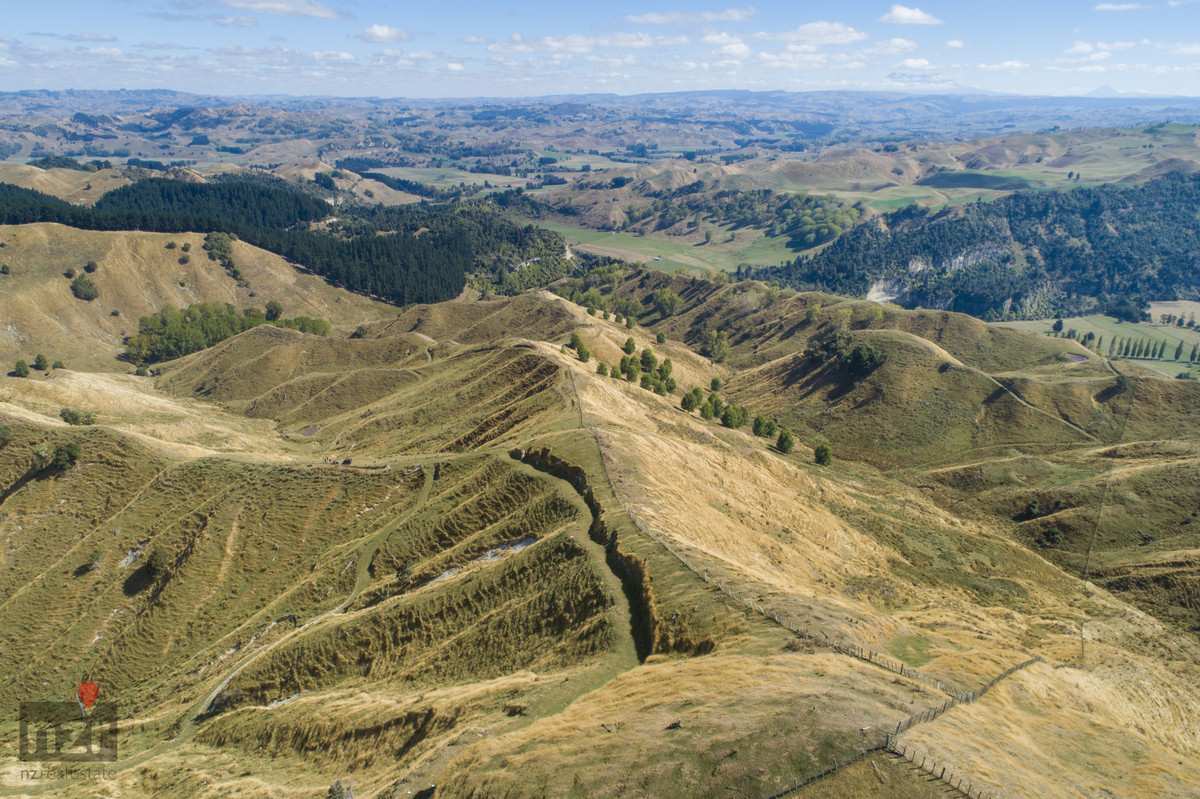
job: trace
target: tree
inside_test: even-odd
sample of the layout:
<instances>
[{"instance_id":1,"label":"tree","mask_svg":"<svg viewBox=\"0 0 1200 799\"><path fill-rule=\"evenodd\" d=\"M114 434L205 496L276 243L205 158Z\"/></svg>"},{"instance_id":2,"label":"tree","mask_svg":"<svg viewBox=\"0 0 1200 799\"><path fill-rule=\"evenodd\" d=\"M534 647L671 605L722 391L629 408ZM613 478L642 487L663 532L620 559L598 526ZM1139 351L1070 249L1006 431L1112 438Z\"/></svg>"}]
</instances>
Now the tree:
<instances>
[{"instance_id":1,"label":"tree","mask_svg":"<svg viewBox=\"0 0 1200 799\"><path fill-rule=\"evenodd\" d=\"M1060 318L1056 319L1052 326L1052 331L1056 334L1061 334L1064 328L1063 320Z\"/></svg>"},{"instance_id":2,"label":"tree","mask_svg":"<svg viewBox=\"0 0 1200 799\"><path fill-rule=\"evenodd\" d=\"M748 418L748 412L746 408L729 404L723 410L721 417L722 424L726 427L735 429L745 425Z\"/></svg>"},{"instance_id":3,"label":"tree","mask_svg":"<svg viewBox=\"0 0 1200 799\"><path fill-rule=\"evenodd\" d=\"M1174 360L1177 362L1181 360L1182 355L1184 347L1182 340L1181 340L1176 348L1174 356Z\"/></svg>"},{"instance_id":4,"label":"tree","mask_svg":"<svg viewBox=\"0 0 1200 799\"><path fill-rule=\"evenodd\" d=\"M664 318L674 315L682 306L682 299L676 294L667 289L659 289L653 293L653 298L657 308Z\"/></svg>"},{"instance_id":5,"label":"tree","mask_svg":"<svg viewBox=\"0 0 1200 799\"><path fill-rule=\"evenodd\" d=\"M30 370L27 364L24 360L17 360L14 368L14 372L17 377L24 378L28 377Z\"/></svg>"},{"instance_id":6,"label":"tree","mask_svg":"<svg viewBox=\"0 0 1200 799\"><path fill-rule=\"evenodd\" d=\"M46 371L49 365L49 361L44 354L38 353L35 358L34 368L41 371Z\"/></svg>"},{"instance_id":7,"label":"tree","mask_svg":"<svg viewBox=\"0 0 1200 799\"><path fill-rule=\"evenodd\" d=\"M883 356L869 344L860 344L855 347L846 358L846 366L854 373L858 375L867 375L879 366L883 360Z\"/></svg>"},{"instance_id":8,"label":"tree","mask_svg":"<svg viewBox=\"0 0 1200 799\"><path fill-rule=\"evenodd\" d=\"M832 463L832 450L827 444L823 444L814 449L814 460L816 464L823 467L828 466Z\"/></svg>"},{"instance_id":9,"label":"tree","mask_svg":"<svg viewBox=\"0 0 1200 799\"><path fill-rule=\"evenodd\" d=\"M577 352L579 360L585 363L590 360L590 352L584 344L580 343L579 347L577 348Z\"/></svg>"},{"instance_id":10,"label":"tree","mask_svg":"<svg viewBox=\"0 0 1200 799\"><path fill-rule=\"evenodd\" d=\"M636 349L636 342L631 335L626 341L623 347L624 352L628 354L632 354Z\"/></svg>"},{"instance_id":11,"label":"tree","mask_svg":"<svg viewBox=\"0 0 1200 799\"><path fill-rule=\"evenodd\" d=\"M98 289L90 279L82 275L75 278L71 284L70 289L76 298L90 302L98 297Z\"/></svg>"},{"instance_id":12,"label":"tree","mask_svg":"<svg viewBox=\"0 0 1200 799\"><path fill-rule=\"evenodd\" d=\"M719 377L713 377L710 382L710 389L712 392L716 392L720 390L722 386L722 383Z\"/></svg>"},{"instance_id":13,"label":"tree","mask_svg":"<svg viewBox=\"0 0 1200 799\"><path fill-rule=\"evenodd\" d=\"M282 306L277 300L270 300L265 305L265 318L269 321L275 321L282 317L283 310Z\"/></svg>"},{"instance_id":14,"label":"tree","mask_svg":"<svg viewBox=\"0 0 1200 799\"><path fill-rule=\"evenodd\" d=\"M659 344L664 344L666 341L666 337L664 333L660 331L656 335L656 342Z\"/></svg>"},{"instance_id":15,"label":"tree","mask_svg":"<svg viewBox=\"0 0 1200 799\"><path fill-rule=\"evenodd\" d=\"M89 274L93 273L97 270L98 266L95 261L88 261L84 267L84 271Z\"/></svg>"},{"instance_id":16,"label":"tree","mask_svg":"<svg viewBox=\"0 0 1200 799\"><path fill-rule=\"evenodd\" d=\"M52 365L52 368L56 370L64 369L66 368L64 362L60 360L56 360Z\"/></svg>"},{"instance_id":17,"label":"tree","mask_svg":"<svg viewBox=\"0 0 1200 799\"><path fill-rule=\"evenodd\" d=\"M728 355L730 351L730 347L727 335L724 330L711 330L706 333L704 347L704 352L714 363L723 361Z\"/></svg>"},{"instance_id":18,"label":"tree","mask_svg":"<svg viewBox=\"0 0 1200 799\"><path fill-rule=\"evenodd\" d=\"M883 309L878 305L872 305L869 309L867 313L865 322L867 327L874 327L883 321Z\"/></svg>"},{"instance_id":19,"label":"tree","mask_svg":"<svg viewBox=\"0 0 1200 799\"><path fill-rule=\"evenodd\" d=\"M95 423L95 418L94 414L88 411L81 411L69 408L62 408L60 411L60 418L65 422L71 425L78 426L90 425Z\"/></svg>"},{"instance_id":20,"label":"tree","mask_svg":"<svg viewBox=\"0 0 1200 799\"><path fill-rule=\"evenodd\" d=\"M685 395L681 402L681 406L685 411L689 412L693 411L703 403L703 395L702 391L699 387L695 387Z\"/></svg>"},{"instance_id":21,"label":"tree","mask_svg":"<svg viewBox=\"0 0 1200 799\"><path fill-rule=\"evenodd\" d=\"M811 324L817 322L820 317L822 306L820 303L814 303L807 308L805 316L806 321Z\"/></svg>"},{"instance_id":22,"label":"tree","mask_svg":"<svg viewBox=\"0 0 1200 799\"><path fill-rule=\"evenodd\" d=\"M625 325L627 329L633 329L635 325L635 322L632 316L627 316L625 320Z\"/></svg>"},{"instance_id":23,"label":"tree","mask_svg":"<svg viewBox=\"0 0 1200 799\"><path fill-rule=\"evenodd\" d=\"M644 348L641 354L641 363L643 371L648 372L652 372L656 370L658 366L657 356L648 348Z\"/></svg>"},{"instance_id":24,"label":"tree","mask_svg":"<svg viewBox=\"0 0 1200 799\"><path fill-rule=\"evenodd\" d=\"M597 374L600 376L608 376L608 365L602 361L598 363L597 370Z\"/></svg>"},{"instance_id":25,"label":"tree","mask_svg":"<svg viewBox=\"0 0 1200 799\"><path fill-rule=\"evenodd\" d=\"M793 433L787 428L783 428L779 434L776 443L776 447L782 454L788 454L793 451L795 443Z\"/></svg>"},{"instance_id":26,"label":"tree","mask_svg":"<svg viewBox=\"0 0 1200 799\"><path fill-rule=\"evenodd\" d=\"M77 443L73 442L60 444L55 447L50 461L49 466L57 470L64 470L69 468L75 464L81 452L80 447Z\"/></svg>"},{"instance_id":27,"label":"tree","mask_svg":"<svg viewBox=\"0 0 1200 799\"><path fill-rule=\"evenodd\" d=\"M753 423L753 432L756 436L768 438L775 436L777 429L777 423L762 416L756 416Z\"/></svg>"}]
</instances>

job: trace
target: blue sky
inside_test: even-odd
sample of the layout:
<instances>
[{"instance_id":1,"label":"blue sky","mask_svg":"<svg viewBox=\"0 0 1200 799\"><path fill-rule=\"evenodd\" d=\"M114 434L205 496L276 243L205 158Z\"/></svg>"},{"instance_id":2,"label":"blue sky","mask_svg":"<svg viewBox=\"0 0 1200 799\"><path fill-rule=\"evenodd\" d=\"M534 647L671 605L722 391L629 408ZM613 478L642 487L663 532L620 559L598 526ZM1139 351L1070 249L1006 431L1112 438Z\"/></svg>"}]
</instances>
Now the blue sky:
<instances>
[{"instance_id":1,"label":"blue sky","mask_svg":"<svg viewBox=\"0 0 1200 799\"><path fill-rule=\"evenodd\" d=\"M7 4L0 40L0 90L162 88L218 94L314 94L397 97L521 96L591 92L631 93L732 88L799 91L839 89L937 91L960 87L1030 94L1082 94L1106 85L1122 92L1200 95L1200 0L1148 0L1144 2L1082 2L1011 0L1001 3L926 1L908 5L879 2L760 2L742 5L699 5L671 0L588 2L459 2L388 3L375 0L50 0Z\"/></svg>"}]
</instances>

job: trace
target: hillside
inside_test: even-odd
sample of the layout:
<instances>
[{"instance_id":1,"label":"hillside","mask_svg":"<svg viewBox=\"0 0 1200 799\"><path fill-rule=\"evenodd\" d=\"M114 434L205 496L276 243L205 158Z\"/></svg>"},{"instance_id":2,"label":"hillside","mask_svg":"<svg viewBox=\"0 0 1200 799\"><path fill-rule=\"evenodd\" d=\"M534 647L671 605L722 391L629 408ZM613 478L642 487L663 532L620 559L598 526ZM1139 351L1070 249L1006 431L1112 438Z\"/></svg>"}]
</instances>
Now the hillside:
<instances>
[{"instance_id":1,"label":"hillside","mask_svg":"<svg viewBox=\"0 0 1200 799\"><path fill-rule=\"evenodd\" d=\"M85 231L54 224L0 226L0 262L9 267L9 273L0 276L0 358L8 370L17 358L32 362L36 353L44 353L50 361L62 360L70 369L128 371L131 367L114 359L123 350L122 339L137 333L138 319L166 307L183 307L196 302L228 302L240 309L262 306L272 299L282 304L286 316L305 315L326 319L344 336L360 323L396 316L395 307L336 289L314 275L301 273L280 257L237 241L232 248L247 285L242 286L203 251L204 235ZM90 302L74 297L66 271L90 277L100 295ZM94 273L83 272L89 260L98 265Z\"/></svg>"},{"instance_id":2,"label":"hillside","mask_svg":"<svg viewBox=\"0 0 1200 799\"><path fill-rule=\"evenodd\" d=\"M921 713L894 743L993 796L1086 796L1117 786L1133 795L1191 796L1200 782L1194 716L1200 704L1191 526L1172 500L1195 481L1196 384L1145 377L1117 392L1114 372L1072 342L994 328L958 314L888 309L825 295L772 294L761 284L719 285L630 271L599 292L642 308L632 329L548 293L420 306L329 338L262 326L162 367L158 378L54 372L49 379L1 378L0 420L13 431L0 467L0 520L6 699L67 697L82 673L122 704L121 756L110 779L20 784L26 795L324 796L335 780L353 780L356 796L769 795L886 741L883 733ZM927 774L880 750L792 795L932 796ZM799 446L786 456L763 439L680 410L680 393L717 377L728 399L794 427ZM672 361L678 392L666 397L597 372L597 362L618 363L626 338ZM870 374L848 381L838 358L815 364L804 353L836 331L845 308L851 344L868 343L885 358ZM38 445L78 442L79 462L61 471L33 466ZM988 692L929 721L933 709L1038 656ZM712 329L726 330L730 353L718 363L696 352ZM70 428L58 419L61 406L94 411L96 425ZM128 252L157 253L158 233L121 239ZM1090 564L1085 564L1088 512L1104 511ZM664 319L651 298L668 287L684 302ZM575 331L591 352L586 363L561 346ZM814 447L832 444L833 466L813 465ZM0 745L15 750L15 722L3 722ZM1042 546L1050 523L1063 530L1060 544Z\"/></svg>"}]
</instances>

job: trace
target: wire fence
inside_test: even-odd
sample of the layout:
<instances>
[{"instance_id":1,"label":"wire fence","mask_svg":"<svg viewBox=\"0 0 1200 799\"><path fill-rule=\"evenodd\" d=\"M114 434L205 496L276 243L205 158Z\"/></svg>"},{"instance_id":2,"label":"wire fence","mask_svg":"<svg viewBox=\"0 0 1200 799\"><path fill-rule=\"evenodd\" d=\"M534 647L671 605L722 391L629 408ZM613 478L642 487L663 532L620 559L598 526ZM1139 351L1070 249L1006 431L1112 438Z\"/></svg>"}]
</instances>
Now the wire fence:
<instances>
[{"instance_id":1,"label":"wire fence","mask_svg":"<svg viewBox=\"0 0 1200 799\"><path fill-rule=\"evenodd\" d=\"M825 645L833 651L868 662L922 683L931 688L951 696L946 702L903 720L881 742L846 758L835 758L818 771L793 781L792 785L766 798L778 799L880 751L887 751L916 765L916 752L906 745L897 742L896 737L916 725L933 721L957 705L975 703L999 683L1013 674L1037 663L1047 663L1043 657L1035 657L1009 668L978 689L957 693L949 684L924 674L900 662L868 648L834 639L823 631L811 629L740 594L692 563L665 540L642 524L617 493L616 484L609 471L600 432L593 426L587 424L572 370L569 370L582 425L596 436L602 469L615 499L638 530L665 549L687 568L703 580L734 600L768 618L799 636ZM942 765L924 756L917 767L944 783L952 790L971 799L984 799L991 796ZM586 486L588 498L595 496L590 486Z\"/></svg>"}]
</instances>

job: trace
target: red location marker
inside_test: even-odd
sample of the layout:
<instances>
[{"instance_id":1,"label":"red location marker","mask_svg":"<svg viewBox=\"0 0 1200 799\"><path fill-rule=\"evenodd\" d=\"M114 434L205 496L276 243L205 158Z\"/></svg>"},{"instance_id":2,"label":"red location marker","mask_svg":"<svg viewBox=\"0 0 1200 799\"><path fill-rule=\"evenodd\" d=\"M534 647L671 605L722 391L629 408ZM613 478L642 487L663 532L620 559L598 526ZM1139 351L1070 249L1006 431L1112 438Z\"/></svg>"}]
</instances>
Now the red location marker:
<instances>
[{"instance_id":1,"label":"red location marker","mask_svg":"<svg viewBox=\"0 0 1200 799\"><path fill-rule=\"evenodd\" d=\"M84 707L90 710L98 698L99 692L99 686L93 682L89 681L85 681L80 686L78 690L78 696Z\"/></svg>"}]
</instances>

